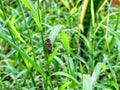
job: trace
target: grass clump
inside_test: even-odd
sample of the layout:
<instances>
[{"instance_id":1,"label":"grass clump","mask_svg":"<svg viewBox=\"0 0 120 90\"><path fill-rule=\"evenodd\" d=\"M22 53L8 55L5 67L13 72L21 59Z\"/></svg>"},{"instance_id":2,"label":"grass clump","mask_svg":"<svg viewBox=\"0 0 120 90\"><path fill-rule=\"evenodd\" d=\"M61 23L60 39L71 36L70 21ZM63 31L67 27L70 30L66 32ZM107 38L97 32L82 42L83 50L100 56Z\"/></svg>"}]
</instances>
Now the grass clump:
<instances>
[{"instance_id":1,"label":"grass clump","mask_svg":"<svg viewBox=\"0 0 120 90\"><path fill-rule=\"evenodd\" d=\"M119 73L120 67L120 51L119 44L120 40L119 30L120 18L119 8L111 6L111 1L99 1L98 5L96 5L96 1L92 0L88 2L85 0L84 1L80 0L73 1L73 0L36 0L0 0L0 90L46 90L91 90L108 89L113 90L111 89L119 90L120 86L120 77Z\"/></svg>"}]
</instances>

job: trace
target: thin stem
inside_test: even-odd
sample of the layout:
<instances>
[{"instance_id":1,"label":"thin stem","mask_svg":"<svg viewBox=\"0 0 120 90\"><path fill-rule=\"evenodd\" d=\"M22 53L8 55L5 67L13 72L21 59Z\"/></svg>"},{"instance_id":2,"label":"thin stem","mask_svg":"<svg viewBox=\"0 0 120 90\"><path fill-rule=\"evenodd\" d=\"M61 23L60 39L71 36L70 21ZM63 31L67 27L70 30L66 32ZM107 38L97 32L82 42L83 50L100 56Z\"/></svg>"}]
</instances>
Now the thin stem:
<instances>
[{"instance_id":1,"label":"thin stem","mask_svg":"<svg viewBox=\"0 0 120 90\"><path fill-rule=\"evenodd\" d=\"M42 42L43 50L45 58L46 62L48 58L47 55L44 42L43 34L42 30L40 30L40 34ZM44 86L45 90L47 90L47 88L48 84L47 86L48 81L47 74L45 77L47 78L44 78ZM38 13L39 23L41 21L40 18L39 5L39 0L38 0L37 4L38 2ZM41 29L40 27L39 29Z\"/></svg>"},{"instance_id":2,"label":"thin stem","mask_svg":"<svg viewBox=\"0 0 120 90\"><path fill-rule=\"evenodd\" d=\"M31 45L34 58L35 61L36 59L35 50L34 49L32 40L30 31L26 20L25 17L23 10L23 9L19 0L17 0L18 3L22 12L23 19L25 23L26 28L28 33L28 36L30 40Z\"/></svg>"},{"instance_id":3,"label":"thin stem","mask_svg":"<svg viewBox=\"0 0 120 90\"><path fill-rule=\"evenodd\" d=\"M28 32L28 34L30 41L31 45L34 58L35 61L36 59L35 50L34 49L32 40L29 28L28 27L27 22L25 18L25 16L23 10L23 9L19 0L17 0L18 4L19 5L22 12L23 19L25 23L26 28ZM31 69L30 71L28 67L27 68L29 73L32 79L32 81L35 87L36 87L36 84L33 76L31 72L32 68Z\"/></svg>"},{"instance_id":4,"label":"thin stem","mask_svg":"<svg viewBox=\"0 0 120 90\"><path fill-rule=\"evenodd\" d=\"M48 53L46 51L44 40L43 33L41 29L40 32L42 43L43 48L44 52L45 59L47 62L48 58ZM44 84L45 90L47 90L48 84L48 76L46 74L46 78ZM38 1L38 17L40 22L41 20L40 21L40 16L39 7L40 7L39 4L39 0ZM51 76L49 80L49 81L51 85L51 89L53 90L53 86L52 88L53 84L52 86ZM49 69L48 71L49 75L50 75Z\"/></svg>"},{"instance_id":5,"label":"thin stem","mask_svg":"<svg viewBox=\"0 0 120 90\"><path fill-rule=\"evenodd\" d=\"M42 42L43 50L44 50L44 54L46 61L48 59L47 54L45 47L43 34L42 30L40 30L40 34ZM39 4L39 0L38 1L38 13L39 23L41 20L40 21L40 16L39 7L40 7Z\"/></svg>"}]
</instances>

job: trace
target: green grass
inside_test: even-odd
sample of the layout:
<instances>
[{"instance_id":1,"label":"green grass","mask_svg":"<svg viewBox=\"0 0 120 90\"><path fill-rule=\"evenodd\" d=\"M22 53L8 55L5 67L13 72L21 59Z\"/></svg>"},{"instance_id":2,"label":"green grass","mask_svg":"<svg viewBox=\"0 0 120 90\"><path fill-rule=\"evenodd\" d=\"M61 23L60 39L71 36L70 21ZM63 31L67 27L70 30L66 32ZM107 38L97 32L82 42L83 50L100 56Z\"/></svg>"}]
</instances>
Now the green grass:
<instances>
[{"instance_id":1,"label":"green grass","mask_svg":"<svg viewBox=\"0 0 120 90\"><path fill-rule=\"evenodd\" d=\"M120 73L119 75L120 68L120 39L119 30L120 18L119 8L111 6L108 1L100 12L95 15L94 10L93 0L91 0L91 15L90 24L90 28L85 36L83 32L84 30L84 26L80 24L80 21L83 4L80 0L73 1L71 0L0 0L0 90L120 90ZM51 40L52 48L52 53L48 54L44 41L47 37ZM79 30L83 30L80 33Z\"/></svg>"}]
</instances>

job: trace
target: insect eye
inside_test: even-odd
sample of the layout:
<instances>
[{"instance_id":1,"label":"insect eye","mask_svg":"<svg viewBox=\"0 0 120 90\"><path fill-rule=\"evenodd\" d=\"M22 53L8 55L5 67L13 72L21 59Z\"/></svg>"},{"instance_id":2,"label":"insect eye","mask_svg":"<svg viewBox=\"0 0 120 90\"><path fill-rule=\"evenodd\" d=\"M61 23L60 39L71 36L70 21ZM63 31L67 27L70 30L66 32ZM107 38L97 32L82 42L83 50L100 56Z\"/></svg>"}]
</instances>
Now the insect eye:
<instances>
[{"instance_id":1,"label":"insect eye","mask_svg":"<svg viewBox=\"0 0 120 90\"><path fill-rule=\"evenodd\" d=\"M51 42L49 38L46 39L47 42Z\"/></svg>"}]
</instances>

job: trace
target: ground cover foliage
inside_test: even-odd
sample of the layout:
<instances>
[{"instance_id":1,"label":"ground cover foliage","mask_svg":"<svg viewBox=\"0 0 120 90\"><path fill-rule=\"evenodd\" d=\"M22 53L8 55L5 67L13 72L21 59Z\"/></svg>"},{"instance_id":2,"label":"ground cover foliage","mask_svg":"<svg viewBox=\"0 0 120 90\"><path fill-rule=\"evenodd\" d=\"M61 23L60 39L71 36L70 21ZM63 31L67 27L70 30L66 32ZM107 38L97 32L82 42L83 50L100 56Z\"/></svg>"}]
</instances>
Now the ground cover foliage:
<instances>
[{"instance_id":1,"label":"ground cover foliage","mask_svg":"<svg viewBox=\"0 0 120 90\"><path fill-rule=\"evenodd\" d=\"M100 0L96 4L96 0L0 0L0 90L119 90L120 88L120 35L120 17L120 11L119 7L111 6L112 0ZM85 9L86 5L88 7Z\"/></svg>"}]
</instances>

